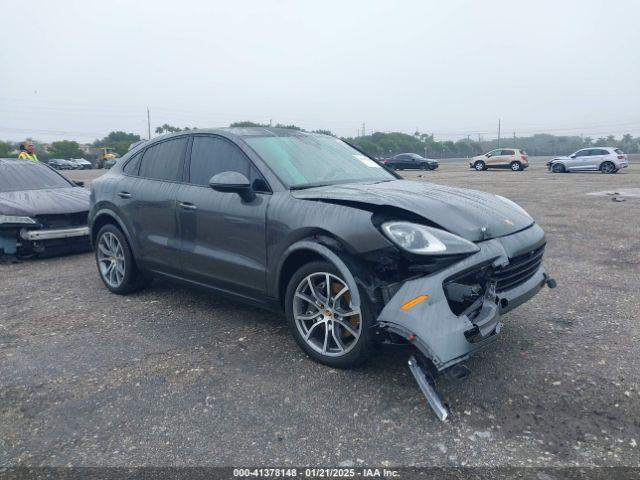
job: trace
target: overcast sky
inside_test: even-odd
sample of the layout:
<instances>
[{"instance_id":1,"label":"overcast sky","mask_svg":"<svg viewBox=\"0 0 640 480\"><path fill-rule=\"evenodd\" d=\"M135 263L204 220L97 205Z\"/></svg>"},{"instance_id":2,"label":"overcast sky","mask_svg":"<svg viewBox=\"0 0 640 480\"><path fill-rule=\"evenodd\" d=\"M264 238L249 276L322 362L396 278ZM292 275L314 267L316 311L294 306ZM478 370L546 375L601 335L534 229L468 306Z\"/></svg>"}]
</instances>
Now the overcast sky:
<instances>
[{"instance_id":1,"label":"overcast sky","mask_svg":"<svg viewBox=\"0 0 640 480\"><path fill-rule=\"evenodd\" d=\"M489 138L496 135L498 118L502 119L503 135L537 133L600 135L630 133L640 136L640 2L636 0L528 1L326 1L256 1L156 0L152 2L96 1L2 1L3 27L0 36L0 138L18 140L28 136L47 141L64 138L89 141L118 129L147 135L146 106L150 107L152 128L164 123L203 127L225 126L237 120L296 124L307 129L327 128L343 136L355 136L365 121L367 131L434 132L437 139L457 139L467 135Z\"/></svg>"}]
</instances>

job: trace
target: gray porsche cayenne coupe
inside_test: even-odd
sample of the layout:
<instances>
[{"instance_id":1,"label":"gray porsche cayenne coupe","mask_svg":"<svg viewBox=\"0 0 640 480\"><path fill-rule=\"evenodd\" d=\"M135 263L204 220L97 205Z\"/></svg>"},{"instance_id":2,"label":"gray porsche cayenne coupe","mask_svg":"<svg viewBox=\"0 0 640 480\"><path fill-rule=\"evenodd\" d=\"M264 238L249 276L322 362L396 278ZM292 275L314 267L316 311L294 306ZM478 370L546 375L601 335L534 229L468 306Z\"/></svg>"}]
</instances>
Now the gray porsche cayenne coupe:
<instances>
[{"instance_id":1,"label":"gray porsche cayenne coupe","mask_svg":"<svg viewBox=\"0 0 640 480\"><path fill-rule=\"evenodd\" d=\"M501 316L534 296L544 285L555 286L542 264L546 234L524 210L513 202L497 195L417 181L407 181L348 144L331 136L271 128L192 130L158 137L132 148L110 171L93 183L89 220L99 274L109 291L123 295L145 286L152 277L161 277L204 288L286 314L290 329L300 347L312 358L334 367L346 367L366 360L375 342L412 344L420 358L436 373L453 366L498 337Z\"/></svg>"}]
</instances>

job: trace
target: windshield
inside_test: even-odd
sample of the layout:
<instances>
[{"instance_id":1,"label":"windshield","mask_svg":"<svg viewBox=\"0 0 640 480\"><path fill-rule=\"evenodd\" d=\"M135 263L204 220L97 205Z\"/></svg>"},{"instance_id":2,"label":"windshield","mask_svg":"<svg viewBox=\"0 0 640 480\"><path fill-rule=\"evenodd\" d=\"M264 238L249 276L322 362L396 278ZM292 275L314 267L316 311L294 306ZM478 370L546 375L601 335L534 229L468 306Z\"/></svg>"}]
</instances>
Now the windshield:
<instances>
[{"instance_id":1,"label":"windshield","mask_svg":"<svg viewBox=\"0 0 640 480\"><path fill-rule=\"evenodd\" d=\"M289 136L247 136L243 138L261 157L287 187L294 189L333 184L359 182L373 182L388 181L396 179L391 173L374 161L359 152L337 138L311 135L293 135Z\"/></svg>"},{"instance_id":2,"label":"windshield","mask_svg":"<svg viewBox=\"0 0 640 480\"><path fill-rule=\"evenodd\" d=\"M0 192L60 188L68 188L72 186L66 179L48 167L33 161L23 160L11 161L0 162Z\"/></svg>"}]
</instances>

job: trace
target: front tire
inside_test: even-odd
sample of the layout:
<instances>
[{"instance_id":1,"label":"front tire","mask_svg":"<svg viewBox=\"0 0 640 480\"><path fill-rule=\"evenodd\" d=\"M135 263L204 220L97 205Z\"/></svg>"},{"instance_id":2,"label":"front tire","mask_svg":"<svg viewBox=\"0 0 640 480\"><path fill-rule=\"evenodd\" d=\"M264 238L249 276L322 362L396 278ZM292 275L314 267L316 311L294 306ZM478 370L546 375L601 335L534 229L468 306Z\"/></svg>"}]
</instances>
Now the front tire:
<instances>
[{"instance_id":1,"label":"front tire","mask_svg":"<svg viewBox=\"0 0 640 480\"><path fill-rule=\"evenodd\" d=\"M364 295L360 295L362 303L358 309L351 306L351 290L339 271L333 264L323 261L316 261L303 266L294 274L289 282L285 296L285 312L291 332L301 349L316 361L337 368L347 368L360 364L369 358L372 348L372 343L370 327L373 320L370 309Z\"/></svg>"},{"instance_id":2,"label":"front tire","mask_svg":"<svg viewBox=\"0 0 640 480\"><path fill-rule=\"evenodd\" d=\"M487 169L485 162L479 160L474 163L474 169L477 171L483 171Z\"/></svg>"},{"instance_id":3,"label":"front tire","mask_svg":"<svg viewBox=\"0 0 640 480\"><path fill-rule=\"evenodd\" d=\"M608 161L601 163L600 170L601 172L607 174L611 174L616 173L617 170L615 166L612 162Z\"/></svg>"},{"instance_id":4,"label":"front tire","mask_svg":"<svg viewBox=\"0 0 640 480\"><path fill-rule=\"evenodd\" d=\"M429 170L429 168L427 164L423 164L420 166L420 170L424 171Z\"/></svg>"},{"instance_id":5,"label":"front tire","mask_svg":"<svg viewBox=\"0 0 640 480\"><path fill-rule=\"evenodd\" d=\"M554 173L563 173L565 172L565 168L563 164L559 163L554 163L552 166L551 171Z\"/></svg>"},{"instance_id":6,"label":"front tire","mask_svg":"<svg viewBox=\"0 0 640 480\"><path fill-rule=\"evenodd\" d=\"M144 277L135 264L127 239L119 228L112 224L107 224L100 229L96 238L95 247L95 255L98 271L105 286L113 293L124 295L138 290L145 287L148 283L148 279Z\"/></svg>"}]
</instances>

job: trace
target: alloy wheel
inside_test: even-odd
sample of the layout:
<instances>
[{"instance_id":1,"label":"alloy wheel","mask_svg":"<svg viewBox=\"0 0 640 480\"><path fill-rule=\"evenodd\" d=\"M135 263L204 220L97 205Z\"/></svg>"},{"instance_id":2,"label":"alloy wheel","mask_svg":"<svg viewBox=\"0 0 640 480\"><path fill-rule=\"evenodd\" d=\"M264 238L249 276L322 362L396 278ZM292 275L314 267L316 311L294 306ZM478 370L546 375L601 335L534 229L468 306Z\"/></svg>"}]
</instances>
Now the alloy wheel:
<instances>
[{"instance_id":1,"label":"alloy wheel","mask_svg":"<svg viewBox=\"0 0 640 480\"><path fill-rule=\"evenodd\" d=\"M97 247L98 251L97 256L100 273L107 284L113 288L118 288L123 282L125 274L125 262L124 251L120 242L116 236L110 232L105 232L99 239Z\"/></svg>"},{"instance_id":2,"label":"alloy wheel","mask_svg":"<svg viewBox=\"0 0 640 480\"><path fill-rule=\"evenodd\" d=\"M615 170L615 166L610 162L604 162L601 167L601 171L608 174L613 172Z\"/></svg>"},{"instance_id":3,"label":"alloy wheel","mask_svg":"<svg viewBox=\"0 0 640 480\"><path fill-rule=\"evenodd\" d=\"M297 329L304 341L314 350L323 355L333 357L343 356L355 347L362 332L362 320L360 308L352 309L350 305L351 293L345 281L333 274L326 272L316 272L305 277L297 286L293 300L293 315Z\"/></svg>"}]
</instances>

